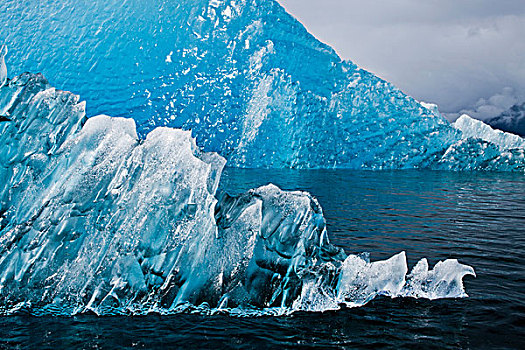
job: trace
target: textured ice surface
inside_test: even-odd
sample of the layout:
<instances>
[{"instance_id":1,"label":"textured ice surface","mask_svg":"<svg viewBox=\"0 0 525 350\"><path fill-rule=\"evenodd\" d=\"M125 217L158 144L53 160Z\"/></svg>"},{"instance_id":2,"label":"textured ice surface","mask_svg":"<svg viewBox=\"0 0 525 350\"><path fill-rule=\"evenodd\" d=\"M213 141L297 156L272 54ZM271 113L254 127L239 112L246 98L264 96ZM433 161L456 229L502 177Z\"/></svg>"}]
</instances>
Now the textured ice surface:
<instances>
[{"instance_id":1,"label":"textured ice surface","mask_svg":"<svg viewBox=\"0 0 525 350\"><path fill-rule=\"evenodd\" d=\"M459 117L453 125L459 130L461 130L464 138L478 138L491 143L497 146L502 150L521 148L521 149L525 148L525 140L517 135L493 129L492 127L479 120L474 119L465 114Z\"/></svg>"},{"instance_id":2,"label":"textured ice surface","mask_svg":"<svg viewBox=\"0 0 525 350\"><path fill-rule=\"evenodd\" d=\"M7 55L7 46L3 45L0 49L0 87L1 87L6 84L7 78L7 68L5 60L5 56Z\"/></svg>"},{"instance_id":3,"label":"textured ice surface","mask_svg":"<svg viewBox=\"0 0 525 350\"><path fill-rule=\"evenodd\" d=\"M491 143L477 139L469 138L460 140L449 147L439 161L431 166L434 169L451 170L478 170L501 171L512 171L525 172L525 150L522 148L503 150Z\"/></svg>"},{"instance_id":4,"label":"textured ice surface","mask_svg":"<svg viewBox=\"0 0 525 350\"><path fill-rule=\"evenodd\" d=\"M430 299L468 297L464 289L462 280L464 276L469 275L476 276L472 267L458 263L458 260L451 259L439 262L430 270L426 259L421 259L407 276L408 269L405 251L386 260L371 262L366 254L359 255L349 255L337 271L338 277L336 288L331 290L326 281L316 276L303 284L300 297L295 301L294 307L301 310L320 311L339 308L342 303L350 307L361 306L378 296L423 298Z\"/></svg>"},{"instance_id":5,"label":"textured ice surface","mask_svg":"<svg viewBox=\"0 0 525 350\"><path fill-rule=\"evenodd\" d=\"M398 295L400 296L432 299L466 297L462 281L463 277L467 275L476 276L473 268L469 266L461 264L456 259L451 259L439 262L430 271L427 259L421 259L414 267L411 272L407 277L407 281Z\"/></svg>"},{"instance_id":6,"label":"textured ice surface","mask_svg":"<svg viewBox=\"0 0 525 350\"><path fill-rule=\"evenodd\" d=\"M493 129L487 125L466 115L462 115L453 125L457 129L462 132L462 139L449 146L438 161L430 166L434 169L459 170L483 170L506 171L525 171L525 141L519 136Z\"/></svg>"},{"instance_id":7,"label":"textured ice surface","mask_svg":"<svg viewBox=\"0 0 525 350\"><path fill-rule=\"evenodd\" d=\"M104 0L82 1L75 0L29 1L4 0L0 10L0 20L4 24L2 36L10 48L10 60L13 72L34 71L42 72L55 84L79 94L88 101L88 115L103 113L133 118L137 123L139 134L143 136L157 126L171 126L190 130L204 150L218 152L228 160L230 165L239 167L366 168L374 169L428 167L463 169L483 169L476 160L474 166L467 157L460 157L465 163L438 162L445 152L462 139L461 133L440 116L435 108L427 108L387 82L347 61L342 61L332 48L319 42L274 0L184 0L180 1ZM485 145L478 141L477 149L482 153ZM506 163L490 167L505 170Z\"/></svg>"},{"instance_id":8,"label":"textured ice surface","mask_svg":"<svg viewBox=\"0 0 525 350\"><path fill-rule=\"evenodd\" d=\"M10 115L10 119L0 123L0 268L0 314L24 313L61 315L94 312L100 315L193 312L229 312L236 315L287 313L296 310L324 310L337 308L343 303L356 307L379 295L437 298L465 296L461 278L473 270L454 261L446 261L429 272L424 262L419 263L409 277L404 253L382 262L370 262L362 256L348 256L340 249L330 244L321 206L308 192L285 192L271 184L235 197L224 194L217 199L216 192L225 160L218 154L201 152L188 131L161 127L155 129L139 141L134 120L101 115L86 119L84 104L73 94L52 88L41 75L22 74L0 89L0 110Z\"/></svg>"}]
</instances>

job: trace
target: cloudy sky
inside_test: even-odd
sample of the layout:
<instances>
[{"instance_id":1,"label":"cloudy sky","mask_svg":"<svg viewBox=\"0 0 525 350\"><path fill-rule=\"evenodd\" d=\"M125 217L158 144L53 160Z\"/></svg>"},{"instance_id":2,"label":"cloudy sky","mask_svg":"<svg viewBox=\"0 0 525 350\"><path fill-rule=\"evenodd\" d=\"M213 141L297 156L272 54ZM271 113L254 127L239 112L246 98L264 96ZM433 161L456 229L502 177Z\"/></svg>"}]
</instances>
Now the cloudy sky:
<instances>
[{"instance_id":1,"label":"cloudy sky","mask_svg":"<svg viewBox=\"0 0 525 350\"><path fill-rule=\"evenodd\" d=\"M362 67L393 83L407 93L422 101L438 103L442 112L454 114L463 110L482 120L497 114L515 103L525 101L525 0L321 0L278 0L307 27L309 31L322 41L332 45L342 58L352 60Z\"/></svg>"}]
</instances>

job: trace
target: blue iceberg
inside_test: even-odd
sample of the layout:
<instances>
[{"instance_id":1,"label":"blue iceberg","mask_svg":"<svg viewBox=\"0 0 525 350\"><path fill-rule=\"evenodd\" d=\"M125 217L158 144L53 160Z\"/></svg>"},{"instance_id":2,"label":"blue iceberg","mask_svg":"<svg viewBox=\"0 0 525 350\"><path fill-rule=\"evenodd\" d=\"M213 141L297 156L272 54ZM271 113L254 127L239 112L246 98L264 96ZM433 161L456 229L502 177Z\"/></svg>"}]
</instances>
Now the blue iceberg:
<instances>
[{"instance_id":1,"label":"blue iceberg","mask_svg":"<svg viewBox=\"0 0 525 350\"><path fill-rule=\"evenodd\" d=\"M348 255L330 243L321 206L310 194L298 191L288 192L270 184L236 196L216 193L226 160L216 153L201 151L189 131L164 127L157 127L140 140L133 119L101 115L86 119L85 105L75 94L52 88L42 75L22 74L0 88L0 113L10 117L0 123L0 251L0 315L27 313L38 315L71 315L91 312L100 315L196 312L204 314L225 313L236 315L286 314L297 310L322 311L346 306L361 306L378 295L434 299L466 297L462 277L475 274L473 268L448 259L430 269L426 260L421 260L409 275L405 254L401 253L385 261L371 262L366 255Z\"/></svg>"},{"instance_id":2,"label":"blue iceberg","mask_svg":"<svg viewBox=\"0 0 525 350\"><path fill-rule=\"evenodd\" d=\"M437 107L414 100L383 80L338 57L332 49L316 40L274 0L94 1L85 4L72 0L53 2L7 0L0 12L9 52L10 71L19 75L9 80L5 63L6 45L0 51L0 199L0 312L64 315L92 312L101 315L194 312L206 314L224 312L237 315L290 313L297 310L322 311L348 306L361 306L377 296L425 298L429 299L466 297L462 277L475 274L473 268L448 259L430 267L424 258L409 271L404 251L385 261L370 261L367 255L349 255L330 243L321 204L307 192L284 191L271 184L234 196L217 192L224 164L238 167L357 168L375 169L422 168L453 170L525 170L524 139L500 132L465 115L452 125L439 114ZM21 73L25 71L41 71L61 87L81 93L86 102L73 93L53 88L42 74Z\"/></svg>"},{"instance_id":3,"label":"blue iceberg","mask_svg":"<svg viewBox=\"0 0 525 350\"><path fill-rule=\"evenodd\" d=\"M12 71L18 74L24 71L43 72L54 84L78 93L87 100L89 116L105 113L118 117L130 117L136 121L139 137L143 138L156 127L167 126L189 130L206 152L217 152L227 159L231 167L360 168L373 169L416 168L492 170L524 170L523 149L501 151L498 146L475 137L468 138L440 115L436 108L416 101L389 83L347 61L343 61L332 48L318 41L274 0L227 0L139 1L95 0L87 3L70 0L45 2L6 0L0 14L5 30L3 38L10 48ZM475 151L475 158L464 152Z\"/></svg>"}]
</instances>

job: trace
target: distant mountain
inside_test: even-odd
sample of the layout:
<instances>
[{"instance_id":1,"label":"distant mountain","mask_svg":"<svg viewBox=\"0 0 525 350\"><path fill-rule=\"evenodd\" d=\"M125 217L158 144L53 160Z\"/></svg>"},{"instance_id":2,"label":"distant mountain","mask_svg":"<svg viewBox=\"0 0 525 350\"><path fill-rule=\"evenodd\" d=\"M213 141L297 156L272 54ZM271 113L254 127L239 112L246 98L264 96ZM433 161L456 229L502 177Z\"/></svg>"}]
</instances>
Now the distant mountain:
<instances>
[{"instance_id":1,"label":"distant mountain","mask_svg":"<svg viewBox=\"0 0 525 350\"><path fill-rule=\"evenodd\" d=\"M504 112L498 116L485 121L486 124L488 124L497 129L519 135L525 138L525 102L521 104L522 105L517 104L513 106L508 110Z\"/></svg>"}]
</instances>

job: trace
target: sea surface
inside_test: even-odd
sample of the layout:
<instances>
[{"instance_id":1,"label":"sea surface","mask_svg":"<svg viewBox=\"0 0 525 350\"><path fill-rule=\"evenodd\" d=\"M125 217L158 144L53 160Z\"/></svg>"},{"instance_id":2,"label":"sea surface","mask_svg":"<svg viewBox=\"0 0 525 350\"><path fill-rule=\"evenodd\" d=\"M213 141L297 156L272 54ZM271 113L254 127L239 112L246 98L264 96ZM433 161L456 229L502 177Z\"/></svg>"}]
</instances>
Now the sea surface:
<instances>
[{"instance_id":1,"label":"sea surface","mask_svg":"<svg viewBox=\"0 0 525 350\"><path fill-rule=\"evenodd\" d=\"M406 251L410 268L422 257L427 257L431 266L441 259L454 258L475 268L477 277L466 276L465 285L469 298L431 301L419 299L381 297L362 307L322 313L296 313L289 316L240 318L223 315L209 316L191 315L127 317L101 317L86 315L64 318L23 316L0 317L0 348L40 349L199 348L328 348L501 349L525 349L525 175L509 173L464 173L421 171L392 171L250 170L226 169L220 190L235 194L270 182L288 190L307 190L318 198L324 210L332 243L343 247L347 253L369 252L372 260L385 259L401 251Z\"/></svg>"}]
</instances>

